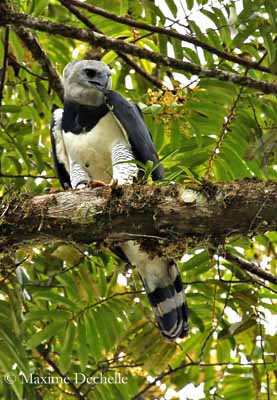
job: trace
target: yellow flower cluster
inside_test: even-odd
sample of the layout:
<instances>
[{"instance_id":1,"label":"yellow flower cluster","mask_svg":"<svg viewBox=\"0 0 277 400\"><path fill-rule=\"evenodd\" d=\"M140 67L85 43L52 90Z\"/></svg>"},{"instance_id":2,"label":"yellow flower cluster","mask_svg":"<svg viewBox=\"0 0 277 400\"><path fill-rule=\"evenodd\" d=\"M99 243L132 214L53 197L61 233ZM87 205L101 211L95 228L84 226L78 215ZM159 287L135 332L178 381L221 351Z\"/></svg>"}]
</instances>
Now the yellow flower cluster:
<instances>
[{"instance_id":1,"label":"yellow flower cluster","mask_svg":"<svg viewBox=\"0 0 277 400\"><path fill-rule=\"evenodd\" d=\"M151 89L148 89L148 93L149 103L152 104L158 104L162 106L167 106L176 105L181 103L181 104L185 102L184 94L181 88L177 88L173 91L163 86L163 90L155 91Z\"/></svg>"}]
</instances>

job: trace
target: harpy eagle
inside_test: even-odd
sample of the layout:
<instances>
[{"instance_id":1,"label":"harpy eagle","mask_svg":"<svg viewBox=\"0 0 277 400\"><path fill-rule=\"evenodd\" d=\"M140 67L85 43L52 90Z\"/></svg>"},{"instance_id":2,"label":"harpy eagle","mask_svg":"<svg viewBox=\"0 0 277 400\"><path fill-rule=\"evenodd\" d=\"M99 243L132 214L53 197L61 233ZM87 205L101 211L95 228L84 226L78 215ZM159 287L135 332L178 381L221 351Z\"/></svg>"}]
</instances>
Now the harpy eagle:
<instances>
[{"instance_id":1,"label":"harpy eagle","mask_svg":"<svg viewBox=\"0 0 277 400\"><path fill-rule=\"evenodd\" d=\"M111 89L111 72L107 65L102 62L93 60L74 61L66 66L63 73L64 95L64 108L55 110L52 117L51 132L52 152L57 173L61 184L64 189L77 189L85 186L91 181L98 180L108 184L113 180L119 185L132 184L138 173L138 168L136 164L128 161L137 160L145 164L148 160L158 163L158 157L150 135L144 122L139 108ZM135 241L128 241L121 245L121 250L130 262L137 267L156 318L158 325L163 336L171 341L188 335L188 314L183 291L183 286L177 266L164 257L150 257ZM163 169L160 164L152 173L153 180L163 179L164 175Z\"/></svg>"}]
</instances>

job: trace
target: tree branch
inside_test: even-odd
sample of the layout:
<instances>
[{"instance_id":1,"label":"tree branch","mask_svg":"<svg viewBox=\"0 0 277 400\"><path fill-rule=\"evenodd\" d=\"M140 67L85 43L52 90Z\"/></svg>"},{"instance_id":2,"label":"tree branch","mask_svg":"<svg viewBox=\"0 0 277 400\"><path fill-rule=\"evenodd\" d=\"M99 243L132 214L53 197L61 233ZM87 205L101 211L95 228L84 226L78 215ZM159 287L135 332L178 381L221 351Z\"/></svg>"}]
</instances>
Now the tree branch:
<instances>
[{"instance_id":1,"label":"tree branch","mask_svg":"<svg viewBox=\"0 0 277 400\"><path fill-rule=\"evenodd\" d=\"M32 17L25 14L11 12L0 3L0 26L10 24L28 27L32 29L75 39L108 49L119 51L139 57L167 67L197 75L200 77L206 77L215 78L222 81L232 82L232 83L253 89L259 90L267 94L272 93L277 94L277 84L250 78L246 76L242 76L238 74L226 72L222 70L206 68L196 64L169 57L135 45L127 43L122 40L110 38L90 30L77 28L63 24L50 22L49 20Z\"/></svg>"},{"instance_id":2,"label":"tree branch","mask_svg":"<svg viewBox=\"0 0 277 400\"><path fill-rule=\"evenodd\" d=\"M60 77L48 56L43 50L35 36L28 30L21 26L14 24L13 28L16 33L30 52L35 60L41 65L42 69L48 78L49 86L55 91L63 102L63 85L61 81ZM13 12L12 7L11 9L7 0L2 0L2 5L0 2L0 12L6 13L7 12ZM29 73L41 79L46 79L30 71L24 66L20 65L20 67L24 69ZM18 65L17 61L13 61Z\"/></svg>"},{"instance_id":3,"label":"tree branch","mask_svg":"<svg viewBox=\"0 0 277 400\"><path fill-rule=\"evenodd\" d=\"M19 37L31 53L33 57L41 66L44 72L48 77L48 81L50 86L57 94L63 102L63 86L60 77L57 72L51 61L42 48L33 33L24 28L20 26L13 26L13 28Z\"/></svg>"},{"instance_id":4,"label":"tree branch","mask_svg":"<svg viewBox=\"0 0 277 400\"><path fill-rule=\"evenodd\" d=\"M236 116L236 109L241 97L243 92L243 88L241 87L238 94L234 100L230 110L228 113L228 115L224 117L224 120L216 144L209 157L208 163L207 170L205 174L205 179L209 180L211 177L212 171L215 161L217 157L220 152L222 146L227 135L231 130L230 128Z\"/></svg>"},{"instance_id":5,"label":"tree branch","mask_svg":"<svg viewBox=\"0 0 277 400\"><path fill-rule=\"evenodd\" d=\"M119 16L99 7L97 7L91 4L81 2L77 0L63 0L64 2L87 10L94 14L99 15L112 20L118 23L134 27L152 32L166 35L168 37L172 37L180 40L186 42L190 43L220 57L221 58L235 63L246 67L250 69L255 69L264 72L271 73L270 69L262 66L258 63L252 62L243 58L241 58L220 50L190 35L184 34L158 26L151 25L125 17Z\"/></svg>"},{"instance_id":6,"label":"tree branch","mask_svg":"<svg viewBox=\"0 0 277 400\"><path fill-rule=\"evenodd\" d=\"M157 87L161 89L163 88L163 84L157 79L151 75L149 74L134 61L129 57L121 51L117 51L118 56L139 74L142 76ZM82 14L66 0L59 0L61 4L65 7L71 12L81 21L89 28L98 33L103 34L103 32L97 28L94 24L92 24L88 18Z\"/></svg>"},{"instance_id":7,"label":"tree branch","mask_svg":"<svg viewBox=\"0 0 277 400\"><path fill-rule=\"evenodd\" d=\"M24 65L20 63L16 60L14 56L10 55L12 56L9 56L9 65L10 65L14 68L18 69L22 69L28 73L29 74L40 80L48 81L50 79L46 76L43 76L35 73L28 68Z\"/></svg>"},{"instance_id":8,"label":"tree branch","mask_svg":"<svg viewBox=\"0 0 277 400\"><path fill-rule=\"evenodd\" d=\"M277 285L277 277L266 271L265 271L255 264L248 261L240 257L235 255L230 252L225 250L220 255L227 260L245 270L261 278Z\"/></svg>"},{"instance_id":9,"label":"tree branch","mask_svg":"<svg viewBox=\"0 0 277 400\"><path fill-rule=\"evenodd\" d=\"M36 179L38 178L48 180L46 179L50 179L54 180L59 179L55 176L40 175L24 174L20 175L4 174L0 173L0 179L3 178L17 179L24 178L29 178Z\"/></svg>"},{"instance_id":10,"label":"tree branch","mask_svg":"<svg viewBox=\"0 0 277 400\"><path fill-rule=\"evenodd\" d=\"M3 64L0 77L0 106L1 108L3 98L3 94L4 90L5 82L6 71L8 58L9 38L9 27L6 27L5 31L4 40L4 51Z\"/></svg>"},{"instance_id":11,"label":"tree branch","mask_svg":"<svg viewBox=\"0 0 277 400\"><path fill-rule=\"evenodd\" d=\"M75 396L75 398L82 400L85 400L85 398L78 387L74 385L74 384L67 376L63 374L56 364L49 356L49 355L42 351L40 351L37 349L38 352L42 357L53 369L58 375L66 381L68 385L72 390Z\"/></svg>"},{"instance_id":12,"label":"tree branch","mask_svg":"<svg viewBox=\"0 0 277 400\"><path fill-rule=\"evenodd\" d=\"M173 374L183 369L194 366L200 369L206 367L235 366L250 367L262 365L273 365L276 361L268 362L251 362L247 363L239 362L233 362L231 361L227 362L209 363L205 363L194 361L196 362L192 361L188 363L184 363L180 365L175 368L170 368L156 377L153 381L148 384L131 399L134 400L140 400L146 397L142 396L151 389L151 387L155 386L156 382L160 381L164 378Z\"/></svg>"},{"instance_id":13,"label":"tree branch","mask_svg":"<svg viewBox=\"0 0 277 400\"><path fill-rule=\"evenodd\" d=\"M136 290L134 291L130 291L115 293L92 304L90 304L78 312L78 319L82 315L87 311L98 306L99 305L103 303L108 302L112 299L116 297L127 296L131 295L140 294L144 292L141 290Z\"/></svg>"},{"instance_id":14,"label":"tree branch","mask_svg":"<svg viewBox=\"0 0 277 400\"><path fill-rule=\"evenodd\" d=\"M187 189L183 186L171 185L129 185L115 189L108 187L60 192L32 197L27 196L4 201L0 205L2 212L1 219L0 250L12 245L23 244L30 240L49 242L54 239L68 239L81 243L106 240L112 242L146 239L145 242L157 252L157 244L162 243L161 250L168 254L173 251L176 258L176 241L180 246L180 251L184 252L184 247L210 243L214 244L224 243L224 238L235 234L262 233L277 228L277 182L242 181L231 183L211 185L206 183L199 191Z\"/></svg>"}]
</instances>

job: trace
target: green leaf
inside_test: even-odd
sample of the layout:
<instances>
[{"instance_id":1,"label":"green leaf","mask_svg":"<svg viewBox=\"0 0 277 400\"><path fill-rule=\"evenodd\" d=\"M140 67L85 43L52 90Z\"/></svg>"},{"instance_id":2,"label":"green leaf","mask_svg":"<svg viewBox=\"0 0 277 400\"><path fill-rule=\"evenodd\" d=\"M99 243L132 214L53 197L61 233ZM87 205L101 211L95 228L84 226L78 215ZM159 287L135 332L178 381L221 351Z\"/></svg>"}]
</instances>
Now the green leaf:
<instances>
[{"instance_id":1,"label":"green leaf","mask_svg":"<svg viewBox=\"0 0 277 400\"><path fill-rule=\"evenodd\" d=\"M187 0L186 4L187 2L187 8L190 10L192 10L194 4L194 0Z\"/></svg>"},{"instance_id":2,"label":"green leaf","mask_svg":"<svg viewBox=\"0 0 277 400\"><path fill-rule=\"evenodd\" d=\"M272 362L274 363L265 366L265 368L266 372L275 371L277 370L277 362Z\"/></svg>"},{"instance_id":3,"label":"green leaf","mask_svg":"<svg viewBox=\"0 0 277 400\"><path fill-rule=\"evenodd\" d=\"M219 333L218 338L221 339L225 339L231 336L237 335L238 334L250 328L254 325L256 324L256 319L251 317L252 318L247 318L239 322L235 323L234 323L229 326L227 331L225 330Z\"/></svg>"},{"instance_id":4,"label":"green leaf","mask_svg":"<svg viewBox=\"0 0 277 400\"><path fill-rule=\"evenodd\" d=\"M275 2L271 0L267 0L264 4L266 10L267 10L272 28L273 28L273 32L277 33L277 17L276 6Z\"/></svg>"},{"instance_id":5,"label":"green leaf","mask_svg":"<svg viewBox=\"0 0 277 400\"><path fill-rule=\"evenodd\" d=\"M11 28L9 35L9 43L10 47L15 55L17 60L17 62L21 63L24 62L24 49L21 42L15 32Z\"/></svg>"},{"instance_id":6,"label":"green leaf","mask_svg":"<svg viewBox=\"0 0 277 400\"><path fill-rule=\"evenodd\" d=\"M28 312L24 317L26 322L29 321L43 320L46 319L46 320L53 319L59 319L66 320L68 319L73 315L68 311L57 309L54 310L37 310Z\"/></svg>"},{"instance_id":7,"label":"green leaf","mask_svg":"<svg viewBox=\"0 0 277 400\"><path fill-rule=\"evenodd\" d=\"M167 5L175 18L176 18L177 11L177 7L174 1L175 0L166 0Z\"/></svg>"},{"instance_id":8,"label":"green leaf","mask_svg":"<svg viewBox=\"0 0 277 400\"><path fill-rule=\"evenodd\" d=\"M12 379L8 382L12 382L8 384L7 385L11 386L15 394L19 400L22 400L23 396L23 386L21 380L18 375L18 370L12 370L12 365L11 365L7 362L7 358L8 356L4 349L0 347L0 366L2 370L3 370L5 374L3 378L3 379L5 383L5 378ZM13 397L9 397L14 400L14 395ZM5 399L6 400L7 396Z\"/></svg>"},{"instance_id":9,"label":"green leaf","mask_svg":"<svg viewBox=\"0 0 277 400\"><path fill-rule=\"evenodd\" d=\"M48 4L49 2L49 0L33 0L32 3L30 11L30 14L37 16L42 13Z\"/></svg>"},{"instance_id":10,"label":"green leaf","mask_svg":"<svg viewBox=\"0 0 277 400\"><path fill-rule=\"evenodd\" d=\"M183 47L183 52L186 59L196 64L201 64L200 61L199 57L197 53L197 52L192 49L188 47Z\"/></svg>"},{"instance_id":11,"label":"green leaf","mask_svg":"<svg viewBox=\"0 0 277 400\"><path fill-rule=\"evenodd\" d=\"M73 348L75 333L76 329L74 321L69 321L65 332L65 336L60 353L60 356L59 365L62 372L64 375L69 370L71 365Z\"/></svg>"},{"instance_id":12,"label":"green leaf","mask_svg":"<svg viewBox=\"0 0 277 400\"><path fill-rule=\"evenodd\" d=\"M195 255L188 260L189 261L183 262L181 263L182 267L182 268L184 271L188 271L192 269L197 268L204 263L209 261L209 255L207 251L205 250L204 250L198 254Z\"/></svg>"},{"instance_id":13,"label":"green leaf","mask_svg":"<svg viewBox=\"0 0 277 400\"><path fill-rule=\"evenodd\" d=\"M2 342L0 347L1 347L5 348L7 353L9 354L13 361L13 362L17 363L19 367L24 373L28 373L28 366L26 362L26 356L18 340L13 336L9 335L9 333L6 328L2 325L1 327L0 325L0 341Z\"/></svg>"},{"instance_id":14,"label":"green leaf","mask_svg":"<svg viewBox=\"0 0 277 400\"><path fill-rule=\"evenodd\" d=\"M86 330L87 338L87 342L90 349L90 353L93 358L96 362L101 358L102 342L102 338L100 339L98 335L97 326L96 324L93 310L89 310L89 311L85 313L84 317Z\"/></svg>"},{"instance_id":15,"label":"green leaf","mask_svg":"<svg viewBox=\"0 0 277 400\"><path fill-rule=\"evenodd\" d=\"M271 37L271 33L266 31L263 31L263 35L264 43L265 46L267 51L267 55L269 59L269 63L272 64L273 64L276 59L276 45L273 41L273 38Z\"/></svg>"},{"instance_id":16,"label":"green leaf","mask_svg":"<svg viewBox=\"0 0 277 400\"><path fill-rule=\"evenodd\" d=\"M22 167L19 161L18 162L18 158L12 156L8 156L4 159L6 160L10 160L14 165L18 174L20 175L22 171Z\"/></svg>"},{"instance_id":17,"label":"green leaf","mask_svg":"<svg viewBox=\"0 0 277 400\"><path fill-rule=\"evenodd\" d=\"M39 331L30 337L27 341L27 347L31 349L38 346L39 345L43 342L57 335L57 331L58 332L63 328L65 324L64 321L55 321L50 323L45 327L45 328Z\"/></svg>"},{"instance_id":18,"label":"green leaf","mask_svg":"<svg viewBox=\"0 0 277 400\"><path fill-rule=\"evenodd\" d=\"M225 46L229 46L231 43L231 37L229 25L229 21L226 20L225 16L220 8L212 7L213 13L216 17L216 25L220 32L221 36L222 39L225 45ZM208 16L212 19L212 15Z\"/></svg>"},{"instance_id":19,"label":"green leaf","mask_svg":"<svg viewBox=\"0 0 277 400\"><path fill-rule=\"evenodd\" d=\"M233 47L238 47L238 49L251 34L252 34L256 27L256 23L255 19L252 19L247 25L243 25L242 27L237 34L233 39L233 44L232 42Z\"/></svg>"},{"instance_id":20,"label":"green leaf","mask_svg":"<svg viewBox=\"0 0 277 400\"><path fill-rule=\"evenodd\" d=\"M78 323L77 328L77 341L78 349L77 349L80 362L81 370L83 373L86 369L88 362L89 354L89 350L87 345L87 341L86 328L82 318Z\"/></svg>"},{"instance_id":21,"label":"green leaf","mask_svg":"<svg viewBox=\"0 0 277 400\"><path fill-rule=\"evenodd\" d=\"M71 309L75 311L79 311L79 307L73 302L67 298L61 295L52 292L48 289L43 289L39 290L35 290L34 295L37 299L45 300L53 302L55 304L63 304L67 306Z\"/></svg>"},{"instance_id":22,"label":"green leaf","mask_svg":"<svg viewBox=\"0 0 277 400\"><path fill-rule=\"evenodd\" d=\"M11 113L17 113L21 111L21 107L20 106L12 105L2 105L0 108L0 112Z\"/></svg>"}]
</instances>

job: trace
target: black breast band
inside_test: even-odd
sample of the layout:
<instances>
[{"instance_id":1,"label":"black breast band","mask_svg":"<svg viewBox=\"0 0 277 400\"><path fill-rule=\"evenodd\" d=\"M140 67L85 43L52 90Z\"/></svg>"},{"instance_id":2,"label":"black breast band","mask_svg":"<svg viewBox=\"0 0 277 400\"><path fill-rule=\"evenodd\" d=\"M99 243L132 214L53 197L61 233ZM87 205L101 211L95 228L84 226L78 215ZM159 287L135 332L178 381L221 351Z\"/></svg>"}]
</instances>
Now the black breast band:
<instances>
[{"instance_id":1,"label":"black breast band","mask_svg":"<svg viewBox=\"0 0 277 400\"><path fill-rule=\"evenodd\" d=\"M97 107L82 105L77 103L65 101L64 105L64 109L62 121L62 128L64 132L71 132L75 134L79 134L83 132L88 132L96 126L100 119L106 115L109 110L105 104Z\"/></svg>"}]
</instances>

